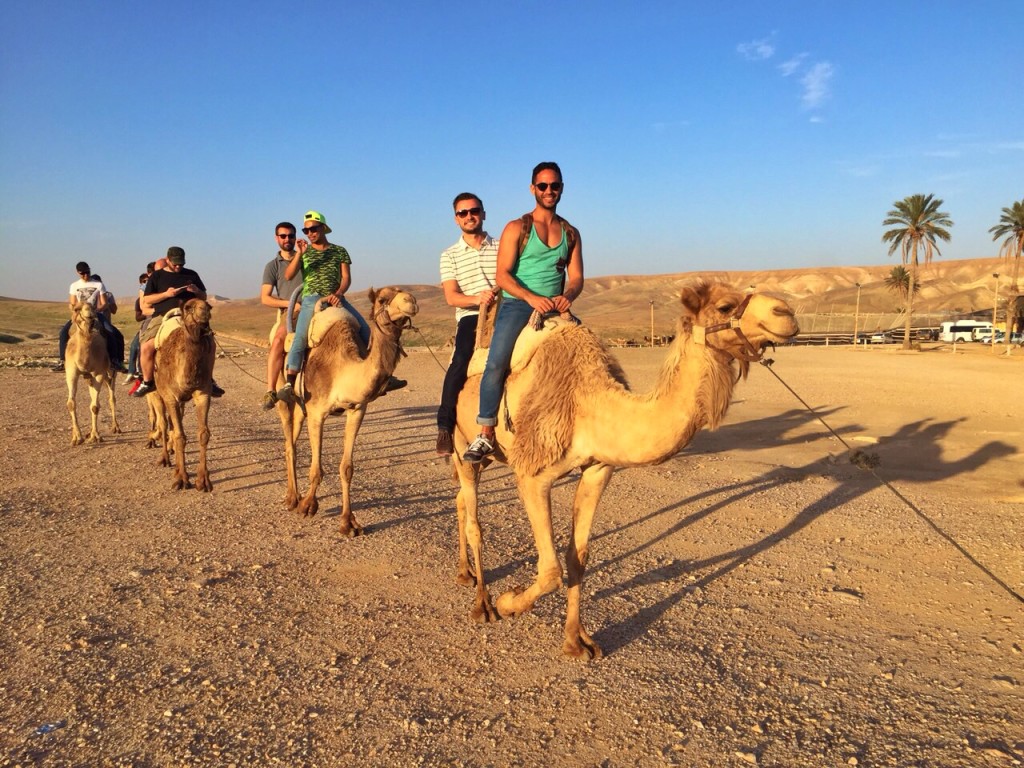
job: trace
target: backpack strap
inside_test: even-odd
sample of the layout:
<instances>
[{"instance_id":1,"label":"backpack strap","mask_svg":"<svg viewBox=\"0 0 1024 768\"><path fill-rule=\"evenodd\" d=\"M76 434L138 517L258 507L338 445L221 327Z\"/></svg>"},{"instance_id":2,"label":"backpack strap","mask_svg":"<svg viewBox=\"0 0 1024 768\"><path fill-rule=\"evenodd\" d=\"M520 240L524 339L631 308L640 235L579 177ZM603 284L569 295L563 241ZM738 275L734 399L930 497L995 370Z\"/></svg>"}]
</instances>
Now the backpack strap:
<instances>
[{"instance_id":1,"label":"backpack strap","mask_svg":"<svg viewBox=\"0 0 1024 768\"><path fill-rule=\"evenodd\" d=\"M521 218L522 225L517 253L517 256L523 252L530 235L531 230L533 226L533 218L532 213L526 213ZM568 221L559 216L560 223L567 242L568 256L570 259L574 250L576 242L576 230Z\"/></svg>"}]
</instances>

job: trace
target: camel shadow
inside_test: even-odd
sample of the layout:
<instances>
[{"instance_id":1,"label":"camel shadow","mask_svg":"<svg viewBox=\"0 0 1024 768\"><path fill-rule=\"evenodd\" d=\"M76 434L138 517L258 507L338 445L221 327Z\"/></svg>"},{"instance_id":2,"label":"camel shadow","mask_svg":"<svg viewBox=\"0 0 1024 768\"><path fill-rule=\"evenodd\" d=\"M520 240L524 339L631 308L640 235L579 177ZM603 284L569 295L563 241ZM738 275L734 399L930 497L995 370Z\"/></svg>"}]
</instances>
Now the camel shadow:
<instances>
[{"instance_id":1,"label":"camel shadow","mask_svg":"<svg viewBox=\"0 0 1024 768\"><path fill-rule=\"evenodd\" d=\"M632 592L650 584L678 581L681 577L700 576L662 599L640 608L635 613L597 631L595 637L607 653L623 648L646 634L657 621L695 589L705 588L781 542L798 533L823 516L874 490L887 487L903 500L911 510L1014 598L1023 603L1024 598L1001 580L892 486L891 482L935 482L973 471L991 461L1017 453L1017 448L999 441L990 441L969 455L954 461L943 461L941 441L959 421L933 422L922 420L904 425L892 435L881 439L877 447L880 454L910 453L910 460L903 464L893 463L883 469L884 478L874 470L849 474L830 472L840 484L800 510L786 525L746 545L702 558L676 561L666 566L644 572L620 584L595 592L595 600ZM816 460L798 468L777 467L753 479L698 493L602 534L594 538L616 537L632 527L695 504L707 505L673 523L661 534L597 565L594 570L602 570L633 557L708 517L748 498L799 482L811 474L821 474L828 461Z\"/></svg>"},{"instance_id":2,"label":"camel shadow","mask_svg":"<svg viewBox=\"0 0 1024 768\"><path fill-rule=\"evenodd\" d=\"M693 440L678 456L685 456L691 454L712 455L740 450L757 450L803 444L827 437L832 433L818 420L838 414L845 407L835 407L828 409L819 409L812 413L806 409L791 409L781 414L723 425L712 431L704 430L695 435ZM848 425L833 429L839 435L861 432L863 428L858 425ZM817 421L821 430L809 432L804 428Z\"/></svg>"}]
</instances>

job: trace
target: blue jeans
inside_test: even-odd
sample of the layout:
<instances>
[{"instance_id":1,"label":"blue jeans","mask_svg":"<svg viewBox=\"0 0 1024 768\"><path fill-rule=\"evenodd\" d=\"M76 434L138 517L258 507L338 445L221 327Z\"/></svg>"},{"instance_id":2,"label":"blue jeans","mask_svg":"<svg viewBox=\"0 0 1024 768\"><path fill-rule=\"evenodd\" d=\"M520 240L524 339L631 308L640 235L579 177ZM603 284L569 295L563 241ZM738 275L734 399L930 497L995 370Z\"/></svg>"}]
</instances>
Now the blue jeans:
<instances>
[{"instance_id":1,"label":"blue jeans","mask_svg":"<svg viewBox=\"0 0 1024 768\"><path fill-rule=\"evenodd\" d=\"M138 376L140 374L139 363L140 344L139 337L139 333L137 332L130 343L130 347L128 364L129 374Z\"/></svg>"},{"instance_id":2,"label":"blue jeans","mask_svg":"<svg viewBox=\"0 0 1024 768\"><path fill-rule=\"evenodd\" d=\"M487 361L480 387L480 402L477 424L487 426L495 426L497 422L497 415L515 344L521 331L525 328L533 311L532 307L526 301L504 297L499 307L489 348Z\"/></svg>"},{"instance_id":3,"label":"blue jeans","mask_svg":"<svg viewBox=\"0 0 1024 768\"><path fill-rule=\"evenodd\" d=\"M299 371L306 351L308 330L314 311L315 305L322 297L316 294L303 296L298 318L296 322L293 340L287 356L286 365L286 371ZM360 336L365 345L369 345L370 329L364 318L346 299L342 298L340 302L340 307L351 313L358 323Z\"/></svg>"}]
</instances>

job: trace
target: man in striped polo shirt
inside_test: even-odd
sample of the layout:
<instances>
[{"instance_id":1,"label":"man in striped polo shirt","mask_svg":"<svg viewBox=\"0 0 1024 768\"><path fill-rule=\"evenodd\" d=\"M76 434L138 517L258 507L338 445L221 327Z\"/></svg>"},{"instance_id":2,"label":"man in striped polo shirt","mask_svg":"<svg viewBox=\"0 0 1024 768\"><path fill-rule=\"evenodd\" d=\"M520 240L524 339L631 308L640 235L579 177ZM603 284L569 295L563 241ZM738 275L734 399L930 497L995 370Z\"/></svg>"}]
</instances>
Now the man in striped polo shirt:
<instances>
[{"instance_id":1,"label":"man in striped polo shirt","mask_svg":"<svg viewBox=\"0 0 1024 768\"><path fill-rule=\"evenodd\" d=\"M455 222L462 231L462 235L455 244L442 252L440 259L440 275L447 303L456 308L457 327L454 352L443 383L441 400L437 413L438 434L436 444L436 454L447 456L453 452L453 434L456 418L456 402L466 379L468 366L474 350L477 325L480 308L485 308L495 301L497 293L495 277L498 242L483 229L486 214L480 198L471 193L461 193L453 201Z\"/></svg>"}]
</instances>

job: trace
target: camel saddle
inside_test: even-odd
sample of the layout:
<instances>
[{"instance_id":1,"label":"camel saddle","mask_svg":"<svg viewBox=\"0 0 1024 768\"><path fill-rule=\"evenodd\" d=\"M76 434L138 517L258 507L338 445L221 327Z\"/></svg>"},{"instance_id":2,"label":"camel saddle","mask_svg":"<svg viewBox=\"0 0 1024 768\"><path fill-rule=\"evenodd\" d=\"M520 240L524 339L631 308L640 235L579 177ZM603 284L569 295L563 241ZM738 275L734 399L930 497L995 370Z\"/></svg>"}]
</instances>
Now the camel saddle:
<instances>
[{"instance_id":1,"label":"camel saddle","mask_svg":"<svg viewBox=\"0 0 1024 768\"><path fill-rule=\"evenodd\" d=\"M164 341L176 330L182 326L182 311L180 307L172 309L165 313L156 333L154 340L155 349L159 349Z\"/></svg>"},{"instance_id":2,"label":"camel saddle","mask_svg":"<svg viewBox=\"0 0 1024 768\"><path fill-rule=\"evenodd\" d=\"M580 325L579 320L569 313L561 314L557 313L541 316L538 312L534 312L529 322L517 338L510 365L510 375L522 371L529 363L539 346L553 333L562 328ZM488 348L477 348L474 352L467 371L467 376L482 375L487 361Z\"/></svg>"},{"instance_id":3,"label":"camel saddle","mask_svg":"<svg viewBox=\"0 0 1024 768\"><path fill-rule=\"evenodd\" d=\"M331 306L323 302L318 302L307 331L307 350L319 346L329 329L339 322L344 320L349 323L358 336L358 323L349 311L339 306ZM286 334L285 345L286 354L290 348L294 337L294 331Z\"/></svg>"}]
</instances>

